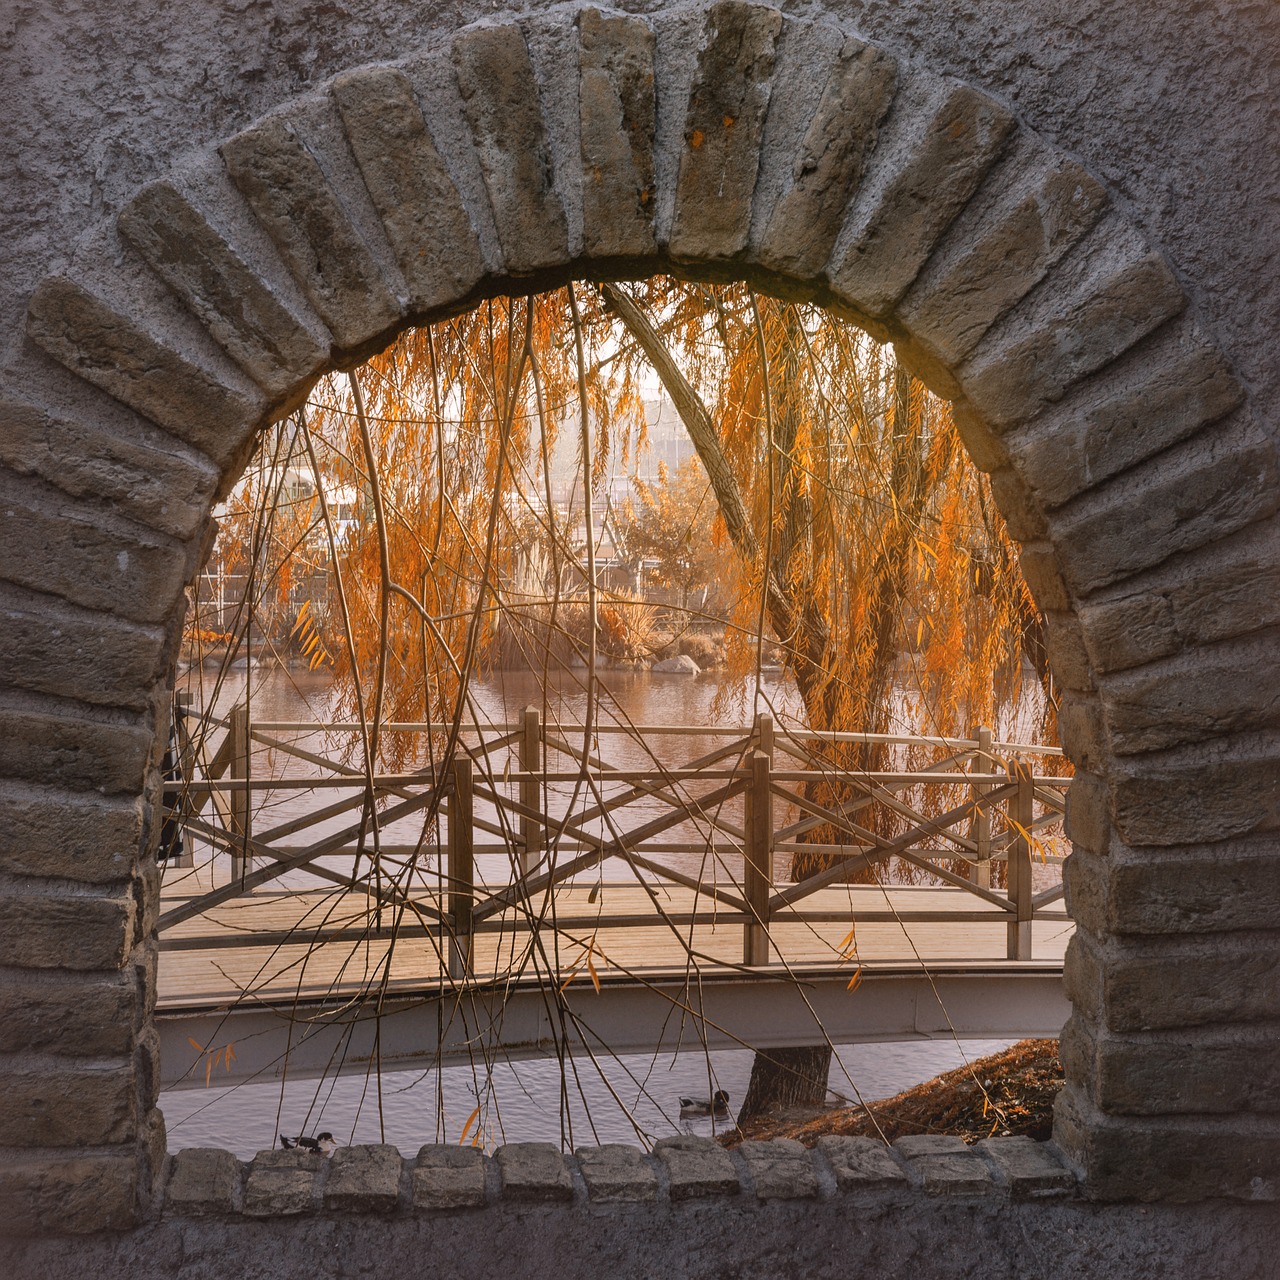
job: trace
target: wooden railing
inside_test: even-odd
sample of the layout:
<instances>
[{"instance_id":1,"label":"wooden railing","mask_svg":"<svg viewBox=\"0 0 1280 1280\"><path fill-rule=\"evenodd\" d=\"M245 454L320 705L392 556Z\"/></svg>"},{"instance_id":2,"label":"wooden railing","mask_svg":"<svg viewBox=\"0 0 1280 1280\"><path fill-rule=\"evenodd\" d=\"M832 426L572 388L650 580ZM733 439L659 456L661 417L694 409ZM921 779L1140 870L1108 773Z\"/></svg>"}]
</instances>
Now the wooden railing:
<instances>
[{"instance_id":1,"label":"wooden railing","mask_svg":"<svg viewBox=\"0 0 1280 1280\"><path fill-rule=\"evenodd\" d=\"M457 979L470 973L476 935L498 928L539 928L551 913L557 927L616 928L695 924L707 918L742 925L744 965L770 964L779 923L826 923L849 916L827 891L856 880L899 884L907 874L951 887L958 896L946 911L887 911L886 919L1004 922L1009 959L1031 959L1033 921L1063 918L1060 882L1033 892L1034 865L1061 862L1060 827L1069 777L1032 772L1029 761L1061 756L1057 749L996 741L985 727L963 740L784 729L763 715L748 727L607 726L547 725L532 707L517 722L459 734L450 724L398 723L382 726L385 734L430 735L443 760L404 772L374 774L284 735L357 735L359 725L253 722L243 704L224 716L196 718L186 704L177 705L179 764L164 788L168 805L189 834L230 859L227 881L169 905L158 922L162 932L295 871L369 896L374 909L397 908L400 929L437 930L447 941L449 972ZM690 895L684 912L584 910L580 896L553 913L551 899L605 864L615 865L633 885L677 885ZM677 767L613 768L594 744L621 732L647 740L693 736L717 740L713 749ZM906 767L874 770L839 768L832 762L856 750L878 750ZM306 811L264 826L263 798L308 797ZM266 752L316 772L263 776ZM782 862L800 853L820 867L798 880L788 879ZM413 842L392 839L394 824L412 816L419 827ZM349 872L320 862L339 855L352 863ZM203 938L201 946L237 945L233 938ZM640 820L624 826L629 808L644 806ZM937 757L918 768L910 761L923 753ZM320 941L347 936L342 929L328 929ZM311 828L311 843L295 842Z\"/></svg>"}]
</instances>

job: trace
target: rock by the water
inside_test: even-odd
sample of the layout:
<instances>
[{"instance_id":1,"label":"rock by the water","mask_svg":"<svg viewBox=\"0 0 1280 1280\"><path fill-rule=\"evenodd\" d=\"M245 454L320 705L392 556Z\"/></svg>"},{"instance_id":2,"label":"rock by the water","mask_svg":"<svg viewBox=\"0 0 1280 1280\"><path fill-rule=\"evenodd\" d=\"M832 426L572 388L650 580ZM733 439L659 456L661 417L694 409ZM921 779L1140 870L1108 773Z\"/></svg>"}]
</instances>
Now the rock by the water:
<instances>
[{"instance_id":1,"label":"rock by the water","mask_svg":"<svg viewBox=\"0 0 1280 1280\"><path fill-rule=\"evenodd\" d=\"M663 659L653 665L652 671L656 673L664 673L688 675L701 675L701 668L689 655L679 655L674 657Z\"/></svg>"}]
</instances>

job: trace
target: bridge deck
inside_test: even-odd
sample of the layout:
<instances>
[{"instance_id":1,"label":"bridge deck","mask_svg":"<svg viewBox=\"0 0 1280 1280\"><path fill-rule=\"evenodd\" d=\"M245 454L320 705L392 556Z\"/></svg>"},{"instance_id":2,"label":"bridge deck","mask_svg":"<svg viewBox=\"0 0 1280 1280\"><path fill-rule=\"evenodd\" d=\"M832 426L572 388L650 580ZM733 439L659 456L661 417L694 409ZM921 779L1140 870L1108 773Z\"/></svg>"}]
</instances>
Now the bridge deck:
<instances>
[{"instance_id":1,"label":"bridge deck","mask_svg":"<svg viewBox=\"0 0 1280 1280\"><path fill-rule=\"evenodd\" d=\"M229 901L163 933L158 1000L162 1010L227 1007L244 995L267 1001L347 995L385 983L388 993L438 986L443 970L440 926L393 907L383 907L380 924L367 895L336 889L258 893ZM590 884L559 886L552 903L541 897L478 925L473 962L477 979L508 976L517 980L577 973L576 982L591 984L586 956L600 979L684 970L692 952L701 972L734 970L742 964L744 916L677 886L657 884L604 884L593 895ZM856 885L825 889L804 901L804 920L782 913L771 920L772 960L804 971L853 972L859 962L926 968L932 963L1004 961L1008 915L959 890L929 887ZM1073 926L1067 918L1047 916L1032 925L1035 961L1059 967ZM165 892L165 909L183 901L196 889L188 873L183 882L186 893ZM540 914L545 922L534 944L528 922ZM855 925L856 956L846 954L851 923ZM419 892L418 900L436 906L434 897Z\"/></svg>"}]
</instances>

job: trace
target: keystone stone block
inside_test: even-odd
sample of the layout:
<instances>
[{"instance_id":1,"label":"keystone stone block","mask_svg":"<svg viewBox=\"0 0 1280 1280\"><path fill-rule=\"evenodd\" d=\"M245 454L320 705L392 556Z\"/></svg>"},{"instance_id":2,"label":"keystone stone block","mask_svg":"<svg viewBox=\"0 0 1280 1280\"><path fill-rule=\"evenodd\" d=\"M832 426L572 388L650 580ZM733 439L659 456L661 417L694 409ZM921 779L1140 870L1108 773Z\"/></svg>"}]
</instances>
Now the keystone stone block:
<instances>
[{"instance_id":1,"label":"keystone stone block","mask_svg":"<svg viewBox=\"0 0 1280 1280\"><path fill-rule=\"evenodd\" d=\"M338 1148L332 1155L324 1192L325 1209L364 1212L390 1213L397 1208L403 1161L396 1147L388 1145L358 1145Z\"/></svg>"},{"instance_id":2,"label":"keystone stone block","mask_svg":"<svg viewBox=\"0 0 1280 1280\"><path fill-rule=\"evenodd\" d=\"M1050 1195L1070 1193L1076 1186L1076 1176L1058 1161L1045 1145L1025 1136L982 1139L975 1146L995 1167L1014 1198L1038 1198Z\"/></svg>"},{"instance_id":3,"label":"keystone stone block","mask_svg":"<svg viewBox=\"0 0 1280 1280\"><path fill-rule=\"evenodd\" d=\"M712 1139L684 1134L658 1140L654 1152L666 1167L669 1180L669 1194L672 1202L714 1195L738 1194L740 1190L739 1178L728 1152Z\"/></svg>"},{"instance_id":4,"label":"keystone stone block","mask_svg":"<svg viewBox=\"0 0 1280 1280\"><path fill-rule=\"evenodd\" d=\"M484 1206L486 1200L486 1172L484 1154L477 1148L440 1144L420 1148L412 1176L413 1203L417 1208L450 1209Z\"/></svg>"},{"instance_id":5,"label":"keystone stone block","mask_svg":"<svg viewBox=\"0 0 1280 1280\"><path fill-rule=\"evenodd\" d=\"M776 203L755 255L765 267L803 279L816 276L828 262L845 217L847 206L862 177L868 159L875 146L880 125L893 98L897 77L896 63L883 52L852 37L846 40L829 74L823 94L794 161L791 186Z\"/></svg>"},{"instance_id":6,"label":"keystone stone block","mask_svg":"<svg viewBox=\"0 0 1280 1280\"><path fill-rule=\"evenodd\" d=\"M0 460L20 475L36 475L73 497L98 497L143 525L181 539L193 537L203 525L219 476L208 459L166 435L167 448L145 438L143 424L135 419L140 430L127 436L91 420L81 420L10 399L0 403Z\"/></svg>"},{"instance_id":7,"label":"keystone stone block","mask_svg":"<svg viewBox=\"0 0 1280 1280\"><path fill-rule=\"evenodd\" d=\"M568 259L567 220L554 183L553 162L540 107L539 92L526 40L516 24L463 31L453 42L453 57L464 108L473 136L507 269L512 274L530 273L563 264Z\"/></svg>"},{"instance_id":8,"label":"keystone stone block","mask_svg":"<svg viewBox=\"0 0 1280 1280\"><path fill-rule=\"evenodd\" d=\"M578 16L580 40L579 110L585 252L590 256L642 256L654 251L655 174L653 148L655 120L654 62L655 37L649 25L639 18L603 15L596 9L583 9Z\"/></svg>"},{"instance_id":9,"label":"keystone stone block","mask_svg":"<svg viewBox=\"0 0 1280 1280\"><path fill-rule=\"evenodd\" d=\"M348 215L316 158L287 119L273 116L226 141L219 149L232 179L276 245L284 261L341 347L357 347L387 332L400 318L400 310L370 249Z\"/></svg>"},{"instance_id":10,"label":"keystone stone block","mask_svg":"<svg viewBox=\"0 0 1280 1280\"><path fill-rule=\"evenodd\" d=\"M669 247L673 257L690 260L732 257L746 248L750 230L752 199L759 168L761 138L770 95L776 43L783 16L773 8L724 0L708 9L704 37L688 102Z\"/></svg>"},{"instance_id":11,"label":"keystone stone block","mask_svg":"<svg viewBox=\"0 0 1280 1280\"><path fill-rule=\"evenodd\" d=\"M327 1161L319 1153L295 1150L260 1151L251 1164L245 1190L243 1212L250 1217L270 1217L293 1216L313 1212L317 1178Z\"/></svg>"},{"instance_id":12,"label":"keystone stone block","mask_svg":"<svg viewBox=\"0 0 1280 1280\"><path fill-rule=\"evenodd\" d=\"M241 1193L241 1165L231 1152L213 1148L192 1148L179 1151L174 1157L165 1189L165 1210L167 1214L185 1215L230 1214L238 1210Z\"/></svg>"},{"instance_id":13,"label":"keystone stone block","mask_svg":"<svg viewBox=\"0 0 1280 1280\"><path fill-rule=\"evenodd\" d=\"M235 459L267 408L264 394L246 379L241 387L232 386L227 378L197 365L191 359L170 349L83 287L65 278L51 277L38 286L28 307L27 330L33 340L68 369L117 398L223 467Z\"/></svg>"},{"instance_id":14,"label":"keystone stone block","mask_svg":"<svg viewBox=\"0 0 1280 1280\"><path fill-rule=\"evenodd\" d=\"M406 75L394 68L375 67L341 76L332 86L346 132L367 189L380 216L400 268L410 288L410 305L415 311L447 306L466 296L484 276L484 265L478 240L465 205L435 145Z\"/></svg>"},{"instance_id":15,"label":"keystone stone block","mask_svg":"<svg viewBox=\"0 0 1280 1280\"><path fill-rule=\"evenodd\" d=\"M894 1149L906 1160L909 1173L920 1182L926 1192L939 1195L980 1195L992 1190L993 1184L990 1171L979 1155L959 1138L941 1135L911 1135L896 1139Z\"/></svg>"},{"instance_id":16,"label":"keystone stone block","mask_svg":"<svg viewBox=\"0 0 1280 1280\"><path fill-rule=\"evenodd\" d=\"M509 1144L498 1148L495 1154L500 1172L504 1199L515 1201L544 1202L571 1200L573 1193L571 1177L559 1148L549 1143L526 1142Z\"/></svg>"},{"instance_id":17,"label":"keystone stone block","mask_svg":"<svg viewBox=\"0 0 1280 1280\"><path fill-rule=\"evenodd\" d=\"M819 1191L818 1181L809 1152L799 1141L781 1138L767 1141L746 1140L738 1148L751 1173L758 1199L797 1199L817 1196Z\"/></svg>"},{"instance_id":18,"label":"keystone stone block","mask_svg":"<svg viewBox=\"0 0 1280 1280\"><path fill-rule=\"evenodd\" d=\"M906 1185L906 1175L901 1165L896 1162L883 1143L873 1138L842 1135L824 1135L818 1139L817 1148L829 1161L841 1191L886 1189Z\"/></svg>"},{"instance_id":19,"label":"keystone stone block","mask_svg":"<svg viewBox=\"0 0 1280 1280\"><path fill-rule=\"evenodd\" d=\"M312 377L329 357L330 335L302 322L289 311L269 285L258 276L180 191L164 180L145 187L119 215L119 228L158 276L164 280L228 355L273 399L285 397L294 387Z\"/></svg>"},{"instance_id":20,"label":"keystone stone block","mask_svg":"<svg viewBox=\"0 0 1280 1280\"><path fill-rule=\"evenodd\" d=\"M658 1178L651 1162L642 1152L626 1144L606 1144L598 1147L580 1148L575 1153L592 1203L623 1202L655 1202L658 1192Z\"/></svg>"},{"instance_id":21,"label":"keystone stone block","mask_svg":"<svg viewBox=\"0 0 1280 1280\"><path fill-rule=\"evenodd\" d=\"M957 86L932 107L904 162L895 168L880 191L867 197L866 210L858 217L849 249L831 274L832 289L874 318L886 315L914 280L945 230L968 201L1003 148L1015 124L1011 115L994 100L965 86Z\"/></svg>"}]
</instances>

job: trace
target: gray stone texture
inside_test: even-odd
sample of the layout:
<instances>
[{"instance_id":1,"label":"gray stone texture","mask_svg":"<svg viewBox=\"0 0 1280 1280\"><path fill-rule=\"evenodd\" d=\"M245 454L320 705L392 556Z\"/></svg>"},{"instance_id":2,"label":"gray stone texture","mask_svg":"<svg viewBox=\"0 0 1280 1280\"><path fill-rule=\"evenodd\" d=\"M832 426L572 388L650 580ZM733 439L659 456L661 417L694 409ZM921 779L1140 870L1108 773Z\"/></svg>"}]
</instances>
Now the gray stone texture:
<instances>
[{"instance_id":1,"label":"gray stone texture","mask_svg":"<svg viewBox=\"0 0 1280 1280\"><path fill-rule=\"evenodd\" d=\"M329 1210L356 1212L391 1213L397 1208L403 1164L399 1151L392 1145L357 1145L338 1148L332 1155L324 1189L324 1207Z\"/></svg>"},{"instance_id":2,"label":"gray stone texture","mask_svg":"<svg viewBox=\"0 0 1280 1280\"><path fill-rule=\"evenodd\" d=\"M604 1144L598 1147L578 1148L575 1154L591 1203L634 1202L650 1203L658 1199L658 1178L650 1158L636 1148L623 1144Z\"/></svg>"},{"instance_id":3,"label":"gray stone texture","mask_svg":"<svg viewBox=\"0 0 1280 1280\"><path fill-rule=\"evenodd\" d=\"M486 1201L486 1180L485 1159L480 1149L464 1146L438 1144L421 1147L412 1174L412 1201L415 1207L427 1209L458 1209L482 1206Z\"/></svg>"},{"instance_id":4,"label":"gray stone texture","mask_svg":"<svg viewBox=\"0 0 1280 1280\"><path fill-rule=\"evenodd\" d=\"M958 1138L939 1135L914 1135L897 1139L893 1145L896 1152L905 1160L909 1176L929 1194L963 1196L984 1194L991 1189L992 1175L978 1153Z\"/></svg>"},{"instance_id":5,"label":"gray stone texture","mask_svg":"<svg viewBox=\"0 0 1280 1280\"><path fill-rule=\"evenodd\" d=\"M676 259L731 258L746 248L751 219L752 198L759 166L759 144L769 100L777 37L783 20L777 9L731 2L716 3L707 11L705 39L698 51L697 68L686 112L669 250Z\"/></svg>"},{"instance_id":6,"label":"gray stone texture","mask_svg":"<svg viewBox=\"0 0 1280 1280\"><path fill-rule=\"evenodd\" d=\"M258 1218L278 1217L312 1213L315 1209L319 1176L325 1165L325 1157L317 1153L293 1149L260 1152L250 1165L244 1191L243 1212L246 1216Z\"/></svg>"},{"instance_id":7,"label":"gray stone texture","mask_svg":"<svg viewBox=\"0 0 1280 1280\"><path fill-rule=\"evenodd\" d=\"M482 252L470 216L428 129L408 78L396 68L376 67L338 77L333 89L349 142L410 291L410 306L418 312L449 305L466 296L485 273Z\"/></svg>"},{"instance_id":8,"label":"gray stone texture","mask_svg":"<svg viewBox=\"0 0 1280 1280\"><path fill-rule=\"evenodd\" d=\"M456 38L452 48L458 83L484 177L508 272L517 276L560 265L568 259L567 220L555 184L552 160L528 47L518 25L471 29Z\"/></svg>"},{"instance_id":9,"label":"gray stone texture","mask_svg":"<svg viewBox=\"0 0 1280 1280\"><path fill-rule=\"evenodd\" d=\"M741 1189L738 1174L727 1151L712 1139L686 1135L660 1139L655 1145L655 1153L666 1169L669 1195L673 1202L708 1196L737 1195Z\"/></svg>"},{"instance_id":10,"label":"gray stone texture","mask_svg":"<svg viewBox=\"0 0 1280 1280\"><path fill-rule=\"evenodd\" d=\"M1027 1137L1016 1136L980 1140L975 1147L997 1170L1000 1181L1015 1198L1037 1197L1073 1192L1076 1186L1076 1176L1058 1160L1045 1145Z\"/></svg>"},{"instance_id":11,"label":"gray stone texture","mask_svg":"<svg viewBox=\"0 0 1280 1280\"><path fill-rule=\"evenodd\" d=\"M656 249L653 227L656 194L653 143L655 121L654 36L650 26L639 18L606 15L589 7L579 14L580 60L579 100L584 250L590 256L606 258L650 254Z\"/></svg>"},{"instance_id":12,"label":"gray stone texture","mask_svg":"<svg viewBox=\"0 0 1280 1280\"><path fill-rule=\"evenodd\" d=\"M495 1156L500 1173L503 1198L515 1201L542 1202L570 1200L573 1194L572 1183L568 1168L560 1151L553 1144L536 1142L509 1143L497 1149Z\"/></svg>"},{"instance_id":13,"label":"gray stone texture","mask_svg":"<svg viewBox=\"0 0 1280 1280\"><path fill-rule=\"evenodd\" d=\"M877 1190L902 1187L906 1182L906 1175L902 1166L894 1159L883 1142L870 1138L842 1135L825 1135L817 1140L817 1150L828 1160L840 1191Z\"/></svg>"},{"instance_id":14,"label":"gray stone texture","mask_svg":"<svg viewBox=\"0 0 1280 1280\"><path fill-rule=\"evenodd\" d=\"M801 1143L793 1139L781 1138L770 1140L749 1140L740 1144L737 1150L747 1165L756 1197L761 1200L796 1199L816 1196L819 1192L819 1183L809 1152Z\"/></svg>"},{"instance_id":15,"label":"gray stone texture","mask_svg":"<svg viewBox=\"0 0 1280 1280\"><path fill-rule=\"evenodd\" d=\"M241 1166L232 1153L217 1148L187 1148L174 1155L164 1189L165 1210L168 1215L199 1216L207 1214L230 1214L239 1208L241 1193Z\"/></svg>"}]
</instances>

